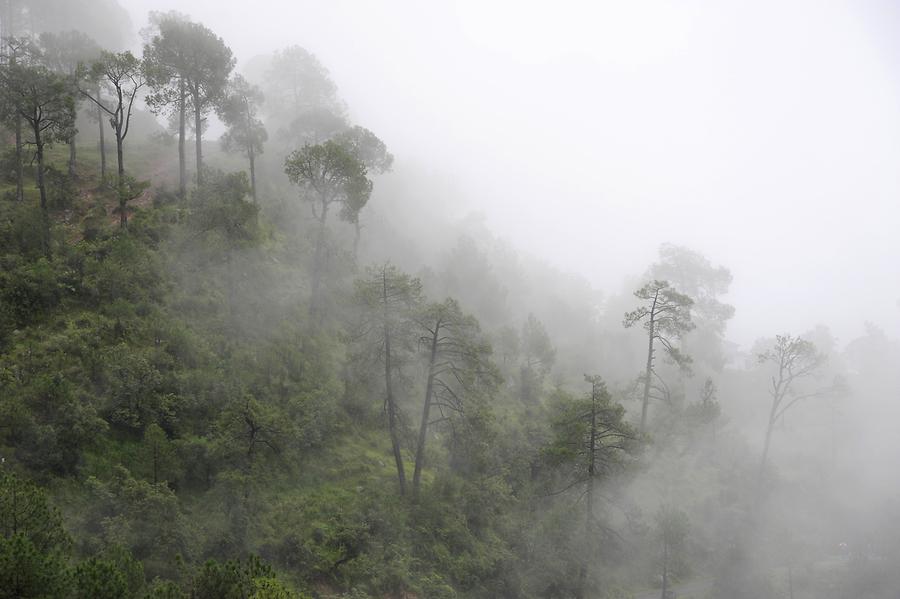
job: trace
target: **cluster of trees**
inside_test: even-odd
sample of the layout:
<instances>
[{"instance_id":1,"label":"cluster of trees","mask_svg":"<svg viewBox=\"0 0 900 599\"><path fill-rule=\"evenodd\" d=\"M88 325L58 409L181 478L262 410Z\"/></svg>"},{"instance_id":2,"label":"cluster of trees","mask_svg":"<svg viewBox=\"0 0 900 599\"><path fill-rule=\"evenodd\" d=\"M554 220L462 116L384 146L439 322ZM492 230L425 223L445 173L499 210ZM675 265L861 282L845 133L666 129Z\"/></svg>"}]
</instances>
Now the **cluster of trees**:
<instances>
[{"instance_id":1,"label":"cluster of trees","mask_svg":"<svg viewBox=\"0 0 900 599\"><path fill-rule=\"evenodd\" d=\"M752 533L762 529L766 497L780 498L773 440L804 401L840 397L843 382L822 382L842 369L825 359L822 340L785 334L760 343L747 369L729 368L724 331L735 310L723 301L732 275L690 249L665 244L632 293L599 299L557 275L528 282L524 266L488 255L469 237L433 264L361 264L361 215L394 158L375 133L350 123L336 87L316 57L298 46L252 60L243 77L225 40L183 14L151 14L140 58L72 30L23 35L5 19L0 77L0 123L8 133L10 198L0 209L0 597L299 597L303 596L552 597L628 597L626 588L658 585L662 593L697 569L714 567L722 596L765 596L766 588L747 576ZM149 141L135 138L132 120L141 106L168 120L177 138L177 191L171 194L140 168ZM85 198L71 223L55 210L47 177L60 177L90 198L109 192L120 226L107 226ZM769 398L746 409L760 421L761 452L750 457L734 440L744 432L726 420L747 394ZM218 170L227 160L203 148L206 121L214 114L226 125L222 148L246 161L247 173ZM96 119L100 144L98 173L84 169L77 124ZM106 181L105 133L116 141L116 174ZM858 351L890 352L873 336ZM128 204L148 193L154 201L133 213ZM11 15L27 14L28 7L6 0ZM396 241L369 222L380 244ZM38 206L36 222L24 208Z\"/></svg>"}]
</instances>

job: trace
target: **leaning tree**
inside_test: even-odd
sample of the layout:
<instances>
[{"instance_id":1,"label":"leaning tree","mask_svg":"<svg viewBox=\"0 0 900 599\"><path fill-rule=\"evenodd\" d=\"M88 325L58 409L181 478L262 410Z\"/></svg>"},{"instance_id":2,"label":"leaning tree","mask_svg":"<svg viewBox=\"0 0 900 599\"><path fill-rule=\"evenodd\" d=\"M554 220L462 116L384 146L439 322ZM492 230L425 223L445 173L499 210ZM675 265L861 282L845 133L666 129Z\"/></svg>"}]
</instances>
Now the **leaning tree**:
<instances>
[{"instance_id":1,"label":"leaning tree","mask_svg":"<svg viewBox=\"0 0 900 599\"><path fill-rule=\"evenodd\" d=\"M500 382L500 376L491 359L492 349L480 332L479 324L474 317L464 314L456 301L448 298L444 302L425 305L416 318L417 327L419 331L419 345L425 357L427 377L422 412L416 446L413 479L413 492L418 496L424 464L429 428L440 422L452 422L465 418L468 411L476 411L478 402L493 391Z\"/></svg>"}]
</instances>

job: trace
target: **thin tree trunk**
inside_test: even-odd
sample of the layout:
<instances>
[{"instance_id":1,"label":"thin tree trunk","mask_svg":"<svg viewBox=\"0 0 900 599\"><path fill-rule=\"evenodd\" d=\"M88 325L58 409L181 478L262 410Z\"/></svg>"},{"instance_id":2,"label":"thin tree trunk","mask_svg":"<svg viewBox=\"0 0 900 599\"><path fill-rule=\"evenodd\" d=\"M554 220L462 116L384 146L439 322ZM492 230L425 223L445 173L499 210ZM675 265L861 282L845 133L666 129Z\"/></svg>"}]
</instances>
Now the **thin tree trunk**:
<instances>
[{"instance_id":1,"label":"thin tree trunk","mask_svg":"<svg viewBox=\"0 0 900 599\"><path fill-rule=\"evenodd\" d=\"M22 136L22 117L17 111L14 118L15 140L16 180L16 200L20 202L24 201L24 156ZM16 51L10 47L9 63L13 66L16 64ZM8 25L8 33L13 31L12 14L12 8L10 8L10 19ZM5 39L3 46L6 47Z\"/></svg>"},{"instance_id":2,"label":"thin tree trunk","mask_svg":"<svg viewBox=\"0 0 900 599\"><path fill-rule=\"evenodd\" d=\"M117 183L116 187L119 198L120 228L127 228L127 215L124 185L125 176L123 146L123 140L120 123L115 129L116 139L117 161Z\"/></svg>"},{"instance_id":3,"label":"thin tree trunk","mask_svg":"<svg viewBox=\"0 0 900 599\"><path fill-rule=\"evenodd\" d=\"M118 184L120 185L124 179L125 171L124 166L123 143L120 127L115 130L116 136L117 164L117 170Z\"/></svg>"},{"instance_id":4,"label":"thin tree trunk","mask_svg":"<svg viewBox=\"0 0 900 599\"><path fill-rule=\"evenodd\" d=\"M98 105L97 110L97 114L99 126L99 145L101 169L101 181L105 179L107 167L106 162L105 141L104 118L104 114L101 108ZM97 99L100 100L100 87L98 84L97 91Z\"/></svg>"},{"instance_id":5,"label":"thin tree trunk","mask_svg":"<svg viewBox=\"0 0 900 599\"><path fill-rule=\"evenodd\" d=\"M318 216L319 220L319 227L314 252L314 257L312 279L310 305L310 315L314 327L319 316L321 279L324 271L325 237L328 207L328 202L322 201L322 213Z\"/></svg>"},{"instance_id":6,"label":"thin tree trunk","mask_svg":"<svg viewBox=\"0 0 900 599\"><path fill-rule=\"evenodd\" d=\"M640 432L645 432L649 401L654 352L654 328L655 324L651 313L649 338L648 343L648 348L642 404L641 420L640 425Z\"/></svg>"},{"instance_id":7,"label":"thin tree trunk","mask_svg":"<svg viewBox=\"0 0 900 599\"><path fill-rule=\"evenodd\" d=\"M42 248L46 256L50 256L50 222L44 178L44 145L40 134L41 132L38 126L33 126L35 140L37 164L36 183L39 191L41 212L43 224L42 229Z\"/></svg>"},{"instance_id":8,"label":"thin tree trunk","mask_svg":"<svg viewBox=\"0 0 900 599\"><path fill-rule=\"evenodd\" d=\"M417 443L414 469L413 482L414 494L418 496L420 485L421 473L424 463L424 456L427 434L429 415L434 388L435 365L437 354L437 349L440 330L441 328L440 323L437 323L432 338L429 366L429 372L426 387L426 391L422 417Z\"/></svg>"},{"instance_id":9,"label":"thin tree trunk","mask_svg":"<svg viewBox=\"0 0 900 599\"><path fill-rule=\"evenodd\" d=\"M585 544L582 563L579 570L579 579L576 594L579 599L585 597L588 565L588 561L590 553L589 548L593 538L593 489L596 470L597 412L597 400L596 383L592 383L591 398L591 418L589 444L588 469L588 475L586 495L585 530Z\"/></svg>"},{"instance_id":10,"label":"thin tree trunk","mask_svg":"<svg viewBox=\"0 0 900 599\"><path fill-rule=\"evenodd\" d=\"M199 187L203 185L202 167L202 137L201 128L202 124L201 113L201 109L196 95L195 94L194 99L195 106L194 110L195 114L195 129L196 151L197 186Z\"/></svg>"},{"instance_id":11,"label":"thin tree trunk","mask_svg":"<svg viewBox=\"0 0 900 599\"><path fill-rule=\"evenodd\" d=\"M663 568L662 588L661 595L661 599L668 599L666 598L668 587L668 542L665 538L665 532L664 537L663 543L664 547Z\"/></svg>"},{"instance_id":12,"label":"thin tree trunk","mask_svg":"<svg viewBox=\"0 0 900 599\"><path fill-rule=\"evenodd\" d=\"M654 353L655 325L656 307L659 295L659 290L657 289L650 311L648 349L647 361L646 365L641 420L639 432L643 433L645 430L650 394L651 381Z\"/></svg>"},{"instance_id":13,"label":"thin tree trunk","mask_svg":"<svg viewBox=\"0 0 900 599\"><path fill-rule=\"evenodd\" d=\"M383 305L385 362L386 404L387 404L389 431L391 439L393 453L397 470L401 497L406 494L406 480L398 432L397 409L393 393L392 374L391 334L389 324L389 313L388 309L386 273L383 271L382 275L383 279L382 298Z\"/></svg>"},{"instance_id":14,"label":"thin tree trunk","mask_svg":"<svg viewBox=\"0 0 900 599\"><path fill-rule=\"evenodd\" d=\"M187 187L187 177L185 144L186 144L186 93L184 81L180 79L179 86L179 137L178 141L179 161L179 195L182 200L186 199Z\"/></svg>"},{"instance_id":15,"label":"thin tree trunk","mask_svg":"<svg viewBox=\"0 0 900 599\"><path fill-rule=\"evenodd\" d=\"M250 173L251 191L252 198L255 204L257 201L256 176L255 175L255 155L252 146L248 148L248 153Z\"/></svg>"},{"instance_id":16,"label":"thin tree trunk","mask_svg":"<svg viewBox=\"0 0 900 599\"><path fill-rule=\"evenodd\" d=\"M353 250L353 254L354 262L357 262L358 258L358 249L361 233L361 229L358 214L354 220L354 231Z\"/></svg>"},{"instance_id":17,"label":"thin tree trunk","mask_svg":"<svg viewBox=\"0 0 900 599\"><path fill-rule=\"evenodd\" d=\"M767 426L763 450L761 456L758 474L758 486L761 490L764 477L766 464L770 447L771 438L775 423L774 416L776 405L773 401L773 408Z\"/></svg>"},{"instance_id":18,"label":"thin tree trunk","mask_svg":"<svg viewBox=\"0 0 900 599\"><path fill-rule=\"evenodd\" d=\"M74 178L76 174L76 136L73 134L69 141L68 140L69 150L68 173L69 177Z\"/></svg>"},{"instance_id":19,"label":"thin tree trunk","mask_svg":"<svg viewBox=\"0 0 900 599\"><path fill-rule=\"evenodd\" d=\"M15 135L16 177L16 197L17 201L24 201L24 157L22 137L22 124L21 117L17 114L15 118Z\"/></svg>"}]
</instances>

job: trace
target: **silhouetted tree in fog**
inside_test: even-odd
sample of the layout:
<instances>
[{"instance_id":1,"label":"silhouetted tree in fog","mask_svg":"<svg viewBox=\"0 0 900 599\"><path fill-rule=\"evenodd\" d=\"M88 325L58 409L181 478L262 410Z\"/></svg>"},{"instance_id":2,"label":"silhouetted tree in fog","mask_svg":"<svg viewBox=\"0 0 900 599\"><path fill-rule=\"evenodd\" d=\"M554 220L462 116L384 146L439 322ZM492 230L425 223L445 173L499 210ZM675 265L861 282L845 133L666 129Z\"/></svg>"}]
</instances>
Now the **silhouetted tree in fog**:
<instances>
[{"instance_id":1,"label":"silhouetted tree in fog","mask_svg":"<svg viewBox=\"0 0 900 599\"><path fill-rule=\"evenodd\" d=\"M400 367L401 357L411 353L415 335L413 317L422 300L421 283L388 263L375 268L368 269L366 278L358 281L356 285L356 301L364 310L362 336L367 344L376 348L376 353L383 365L385 392L384 410L386 414L401 495L406 493L406 478L400 441L401 414L397 402L395 386L395 376Z\"/></svg>"},{"instance_id":2,"label":"silhouetted tree in fog","mask_svg":"<svg viewBox=\"0 0 900 599\"><path fill-rule=\"evenodd\" d=\"M219 116L228 127L228 131L222 136L222 143L225 151L235 151L243 153L249 161L251 194L254 201L257 200L255 157L263 152L263 145L267 138L267 132L261 120L257 118L258 107L263 101L262 94L258 87L250 84L241 75L236 75L229 84L226 94L218 109Z\"/></svg>"},{"instance_id":3,"label":"silhouetted tree in fog","mask_svg":"<svg viewBox=\"0 0 900 599\"><path fill-rule=\"evenodd\" d=\"M311 204L313 216L319 221L314 253L310 312L315 315L320 307L320 287L325 268L325 252L327 220L331 207L336 204L341 208L340 217L351 223L368 201L372 188L372 182L368 179L365 165L344 145L336 141L329 141L313 146L307 145L295 151L285 160L285 171L291 182L301 187L301 197Z\"/></svg>"},{"instance_id":4,"label":"silhouetted tree in fog","mask_svg":"<svg viewBox=\"0 0 900 599\"><path fill-rule=\"evenodd\" d=\"M482 338L477 320L463 313L458 303L451 298L442 302L427 305L416 318L420 334L419 344L426 358L427 380L416 448L413 481L414 493L418 494L425 460L426 444L430 426L465 414L467 403L477 394L492 390L499 381L499 375L490 359L492 347ZM433 420L435 409L440 416Z\"/></svg>"},{"instance_id":5,"label":"silhouetted tree in fog","mask_svg":"<svg viewBox=\"0 0 900 599\"><path fill-rule=\"evenodd\" d=\"M192 37L188 18L178 13L150 13L151 27L150 39L144 47L144 61L149 86L152 92L146 99L147 104L151 111L157 114L164 113L177 117L178 126L179 178L179 192L182 199L186 197L187 181L186 152L186 119L189 95L187 85L186 74L191 68L192 53L191 44Z\"/></svg>"},{"instance_id":6,"label":"silhouetted tree in fog","mask_svg":"<svg viewBox=\"0 0 900 599\"><path fill-rule=\"evenodd\" d=\"M610 530L599 523L595 511L595 495L598 482L613 473L623 462L628 453L635 449L636 433L624 420L625 410L620 404L614 403L601 376L585 376L585 380L591 385L591 390L587 397L577 399L564 397L551 424L553 432L551 443L543 450L549 463L563 471L564 490L578 489L578 498L585 498L582 559L574 594L579 598L587 597L587 582L588 568L598 546L598 535L609 536Z\"/></svg>"},{"instance_id":7,"label":"silhouetted tree in fog","mask_svg":"<svg viewBox=\"0 0 900 599\"><path fill-rule=\"evenodd\" d=\"M202 24L185 21L179 14L162 17L159 23L159 34L154 36L145 48L149 77L155 92L151 99L151 106L158 110L173 105L179 114L179 140L182 193L185 185L184 146L185 113L188 101L194 113L194 123L197 178L198 187L203 184L202 135L204 117L222 101L235 60L230 49L226 46L223 40Z\"/></svg>"},{"instance_id":8,"label":"silhouetted tree in fog","mask_svg":"<svg viewBox=\"0 0 900 599\"><path fill-rule=\"evenodd\" d=\"M642 411L640 425L640 432L645 431L649 400L654 376L661 381L655 369L655 343L659 342L669 358L682 368L687 368L691 358L681 351L673 342L693 328L690 312L693 302L691 298L674 290L667 281L653 280L637 290L634 294L637 298L644 301L644 305L625 315L623 325L628 328L642 321L648 336L648 346L646 366L643 381Z\"/></svg>"},{"instance_id":9,"label":"silhouetted tree in fog","mask_svg":"<svg viewBox=\"0 0 900 599\"><path fill-rule=\"evenodd\" d=\"M771 442L772 433L777 422L786 412L803 400L821 396L833 390L835 387L810 390L797 389L798 383L813 377L825 363L826 357L818 351L814 344L801 338L788 335L778 335L770 349L758 355L759 364L768 364L773 368L768 391L771 398L771 404L767 421L765 437L759 468L759 481L762 482Z\"/></svg>"}]
</instances>

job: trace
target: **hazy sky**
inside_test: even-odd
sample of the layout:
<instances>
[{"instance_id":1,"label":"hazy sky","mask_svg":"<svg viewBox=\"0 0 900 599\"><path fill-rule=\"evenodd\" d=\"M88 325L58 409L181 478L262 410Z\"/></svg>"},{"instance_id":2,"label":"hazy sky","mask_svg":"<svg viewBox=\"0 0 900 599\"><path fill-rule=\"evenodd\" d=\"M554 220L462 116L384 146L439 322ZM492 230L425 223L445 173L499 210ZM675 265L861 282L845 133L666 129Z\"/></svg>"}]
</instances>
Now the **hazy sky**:
<instances>
[{"instance_id":1,"label":"hazy sky","mask_svg":"<svg viewBox=\"0 0 900 599\"><path fill-rule=\"evenodd\" d=\"M756 337L829 324L844 343L861 332L864 319L877 323L894 336L900 335L900 63L900 9L889 0L610 1L563 1L281 0L120 0L140 28L149 9L184 11L222 35L243 63L254 55L297 43L316 53L331 72L356 121L381 135L400 162L412 159L454 173L463 192L459 211L481 210L496 233L566 269L579 272L606 290L619 290L623 277L641 272L653 259L660 242L687 244L731 269L735 277L731 301L738 307L729 336L746 345Z\"/></svg>"}]
</instances>

